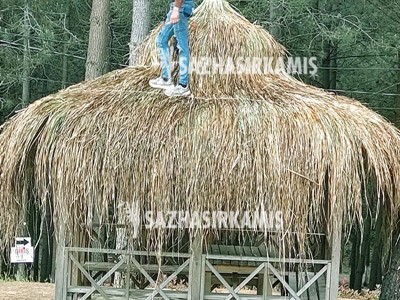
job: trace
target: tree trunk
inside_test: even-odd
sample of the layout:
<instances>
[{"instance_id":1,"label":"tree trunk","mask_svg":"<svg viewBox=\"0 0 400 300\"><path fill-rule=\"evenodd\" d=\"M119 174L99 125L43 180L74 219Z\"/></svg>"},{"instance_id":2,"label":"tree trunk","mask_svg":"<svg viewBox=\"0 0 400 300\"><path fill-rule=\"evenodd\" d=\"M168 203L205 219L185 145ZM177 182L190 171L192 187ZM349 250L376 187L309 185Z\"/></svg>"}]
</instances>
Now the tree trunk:
<instances>
[{"instance_id":1,"label":"tree trunk","mask_svg":"<svg viewBox=\"0 0 400 300\"><path fill-rule=\"evenodd\" d=\"M330 89L330 85L331 81L330 77L331 73L330 71L331 51L331 42L329 41L324 41L323 46L324 57L322 59L322 85L324 89Z\"/></svg>"},{"instance_id":2,"label":"tree trunk","mask_svg":"<svg viewBox=\"0 0 400 300\"><path fill-rule=\"evenodd\" d=\"M400 242L397 241L397 235L393 235L394 245L392 249L392 253L390 267L387 274L385 275L385 279L383 280L382 289L380 300L387 300L400 299Z\"/></svg>"},{"instance_id":3,"label":"tree trunk","mask_svg":"<svg viewBox=\"0 0 400 300\"><path fill-rule=\"evenodd\" d=\"M51 218L52 218L51 211L48 203L46 210L46 214L44 218L44 223L42 235L41 259L40 272L40 279L39 277L40 282L50 282L51 276L52 267L53 245L53 226Z\"/></svg>"},{"instance_id":4,"label":"tree trunk","mask_svg":"<svg viewBox=\"0 0 400 300\"><path fill-rule=\"evenodd\" d=\"M338 48L337 43L332 45L332 52L330 64L330 89L332 90L336 90L337 88L337 71L338 73L337 64Z\"/></svg>"},{"instance_id":5,"label":"tree trunk","mask_svg":"<svg viewBox=\"0 0 400 300\"><path fill-rule=\"evenodd\" d=\"M371 290L375 290L377 284L381 283L382 265L382 236L383 214L383 207L380 207L376 224L375 236L372 253L371 262L371 268L370 279L367 287Z\"/></svg>"},{"instance_id":6,"label":"tree trunk","mask_svg":"<svg viewBox=\"0 0 400 300\"><path fill-rule=\"evenodd\" d=\"M350 275L350 289L354 289L355 284L356 272L358 264L359 256L360 245L361 235L359 227L357 225L354 227L353 234L352 243L352 247L350 259L351 274Z\"/></svg>"},{"instance_id":7,"label":"tree trunk","mask_svg":"<svg viewBox=\"0 0 400 300\"><path fill-rule=\"evenodd\" d=\"M322 60L322 85L324 89L336 89L337 85L337 60L338 48L337 41L332 39L328 39L323 41L323 48L324 56ZM325 13L330 16L333 13L337 10L338 6L336 1L327 1L324 7ZM336 25L331 21L326 22L326 26L330 31Z\"/></svg>"},{"instance_id":8,"label":"tree trunk","mask_svg":"<svg viewBox=\"0 0 400 300\"><path fill-rule=\"evenodd\" d=\"M70 0L67 0L66 3L65 23L66 31L64 32L64 36L63 38L64 42L63 49L62 70L62 82L61 84L63 89L67 87L68 75L68 53L70 36L67 30L70 26Z\"/></svg>"},{"instance_id":9,"label":"tree trunk","mask_svg":"<svg viewBox=\"0 0 400 300\"><path fill-rule=\"evenodd\" d=\"M271 0L270 3L270 29L269 27L270 32L278 41L282 39L282 28L281 26L283 14L283 4L284 2L280 0Z\"/></svg>"},{"instance_id":10,"label":"tree trunk","mask_svg":"<svg viewBox=\"0 0 400 300\"><path fill-rule=\"evenodd\" d=\"M132 66L136 65L138 58L137 52L137 48L147 35L149 31L150 27L150 0L133 0L133 5L132 26L130 46L130 52L129 65Z\"/></svg>"},{"instance_id":11,"label":"tree trunk","mask_svg":"<svg viewBox=\"0 0 400 300\"><path fill-rule=\"evenodd\" d=\"M22 103L23 107L27 106L29 104L30 94L30 46L29 48L30 42L30 35L29 12L29 8L27 4L26 3L24 10L24 19L23 24L24 32L23 36L24 44L23 69L22 79L23 83L22 96Z\"/></svg>"},{"instance_id":12,"label":"tree trunk","mask_svg":"<svg viewBox=\"0 0 400 300\"><path fill-rule=\"evenodd\" d=\"M372 226L370 226L370 231L371 231L365 245L366 251L368 251L366 256L365 259L365 269L363 279L363 286L366 287L368 286L370 279L370 273L371 267L370 269L371 250L371 242ZM341 248L344 249L344 248L345 247Z\"/></svg>"},{"instance_id":13,"label":"tree trunk","mask_svg":"<svg viewBox=\"0 0 400 300\"><path fill-rule=\"evenodd\" d=\"M40 235L41 228L40 211L36 204L32 198L30 205L30 214L29 219L30 235L32 239L33 246L34 246L38 243ZM33 276L32 278L34 282L38 281L39 275L39 253L40 248L38 245L34 250L34 261L32 265L33 271Z\"/></svg>"},{"instance_id":14,"label":"tree trunk","mask_svg":"<svg viewBox=\"0 0 400 300\"><path fill-rule=\"evenodd\" d=\"M365 268L367 257L368 255L369 257L369 250L368 243L370 237L371 221L371 217L369 212L368 211L365 219L364 222L364 228L362 241L360 249L360 255L357 264L355 275L354 283L354 287L353 288L358 291L361 291L363 282L363 276L365 272Z\"/></svg>"},{"instance_id":15,"label":"tree trunk","mask_svg":"<svg viewBox=\"0 0 400 300\"><path fill-rule=\"evenodd\" d=\"M399 128L400 128L400 48L397 53L397 69L398 67L397 74L397 89L396 106L397 110L396 111L395 125Z\"/></svg>"},{"instance_id":16,"label":"tree trunk","mask_svg":"<svg viewBox=\"0 0 400 300\"><path fill-rule=\"evenodd\" d=\"M87 57L85 80L91 80L107 72L108 65L108 52L107 48L109 33L110 4L110 0L93 0L90 22L89 40Z\"/></svg>"}]
</instances>

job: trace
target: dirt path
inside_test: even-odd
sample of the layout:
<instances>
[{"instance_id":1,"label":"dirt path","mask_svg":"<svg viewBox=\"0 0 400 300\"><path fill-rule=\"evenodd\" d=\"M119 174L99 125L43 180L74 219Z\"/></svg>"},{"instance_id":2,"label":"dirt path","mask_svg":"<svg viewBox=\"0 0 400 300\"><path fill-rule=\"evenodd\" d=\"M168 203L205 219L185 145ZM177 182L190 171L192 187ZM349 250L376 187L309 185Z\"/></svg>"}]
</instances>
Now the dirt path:
<instances>
[{"instance_id":1,"label":"dirt path","mask_svg":"<svg viewBox=\"0 0 400 300\"><path fill-rule=\"evenodd\" d=\"M45 283L23 282L0 282L0 300L54 300L54 284ZM355 297L352 299L379 299L377 298L371 298ZM339 298L339 300L352 300L345 298Z\"/></svg>"},{"instance_id":2,"label":"dirt path","mask_svg":"<svg viewBox=\"0 0 400 300\"><path fill-rule=\"evenodd\" d=\"M31 299L38 300L54 300L54 284L43 283L21 282L0 282L0 300L33 300Z\"/></svg>"}]
</instances>

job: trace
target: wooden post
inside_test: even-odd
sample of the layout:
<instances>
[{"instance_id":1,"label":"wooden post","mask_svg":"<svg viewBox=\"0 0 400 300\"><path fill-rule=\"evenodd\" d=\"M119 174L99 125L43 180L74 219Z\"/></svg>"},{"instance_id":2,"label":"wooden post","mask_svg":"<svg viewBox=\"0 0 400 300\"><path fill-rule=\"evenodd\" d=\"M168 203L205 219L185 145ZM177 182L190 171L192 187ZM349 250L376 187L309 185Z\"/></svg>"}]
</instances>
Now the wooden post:
<instances>
[{"instance_id":1,"label":"wooden post","mask_svg":"<svg viewBox=\"0 0 400 300\"><path fill-rule=\"evenodd\" d=\"M268 299L268 297L273 295L273 290L272 286L273 278L271 275L266 263L265 262L264 267L263 274L260 272L258 276L257 295L262 295L264 299Z\"/></svg>"},{"instance_id":2,"label":"wooden post","mask_svg":"<svg viewBox=\"0 0 400 300\"><path fill-rule=\"evenodd\" d=\"M232 274L232 285L233 289L236 289L239 284L240 284L239 280L238 273L234 272Z\"/></svg>"},{"instance_id":3,"label":"wooden post","mask_svg":"<svg viewBox=\"0 0 400 300\"><path fill-rule=\"evenodd\" d=\"M264 285L264 275L262 274L258 274L257 285L257 295L263 295Z\"/></svg>"},{"instance_id":4,"label":"wooden post","mask_svg":"<svg viewBox=\"0 0 400 300\"><path fill-rule=\"evenodd\" d=\"M65 254L65 229L63 225L61 225L59 234L58 235L56 255L55 268L55 299L60 300L66 300L62 297L67 293L64 293L64 288L65 290L66 286L64 286L64 280L66 275L67 277L67 274L65 274L66 270L64 270Z\"/></svg>"},{"instance_id":5,"label":"wooden post","mask_svg":"<svg viewBox=\"0 0 400 300\"><path fill-rule=\"evenodd\" d=\"M336 300L338 296L338 291L340 271L341 255L341 250L342 228L342 216L339 216L336 224L332 224L332 228L331 235L329 242L330 249L329 249L328 253L330 253L331 267L330 274L328 274L328 281L329 279L328 285L329 289L326 289L326 299L332 300Z\"/></svg>"},{"instance_id":6,"label":"wooden post","mask_svg":"<svg viewBox=\"0 0 400 300\"><path fill-rule=\"evenodd\" d=\"M189 274L189 283L188 300L196 300L200 299L202 283L202 274L203 268L202 266L203 242L201 233L197 233L192 242L191 248L192 254L190 263Z\"/></svg>"},{"instance_id":7,"label":"wooden post","mask_svg":"<svg viewBox=\"0 0 400 300\"><path fill-rule=\"evenodd\" d=\"M205 277L204 288L204 292L205 294L209 294L211 292L212 282L212 272L205 272Z\"/></svg>"},{"instance_id":8,"label":"wooden post","mask_svg":"<svg viewBox=\"0 0 400 300\"><path fill-rule=\"evenodd\" d=\"M269 268L268 269L266 262L264 267L263 290L263 299L268 299L268 296L272 296L273 295L272 284L273 278L270 273Z\"/></svg>"},{"instance_id":9,"label":"wooden post","mask_svg":"<svg viewBox=\"0 0 400 300\"><path fill-rule=\"evenodd\" d=\"M126 283L126 289L125 291L126 295L125 299L128 300L129 300L130 294L130 285L131 279L130 281L131 275L131 255L127 255L127 259L128 259L127 263L125 285Z\"/></svg>"}]
</instances>

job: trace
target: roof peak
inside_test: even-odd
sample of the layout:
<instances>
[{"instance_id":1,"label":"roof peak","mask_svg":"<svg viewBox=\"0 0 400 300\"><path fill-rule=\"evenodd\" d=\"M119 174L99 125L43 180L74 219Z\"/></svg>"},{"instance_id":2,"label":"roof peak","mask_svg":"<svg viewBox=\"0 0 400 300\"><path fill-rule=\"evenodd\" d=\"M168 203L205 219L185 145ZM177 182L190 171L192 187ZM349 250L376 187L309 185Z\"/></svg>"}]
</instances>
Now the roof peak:
<instances>
[{"instance_id":1,"label":"roof peak","mask_svg":"<svg viewBox=\"0 0 400 300\"><path fill-rule=\"evenodd\" d=\"M189 28L190 36L191 69L201 69L198 64L208 64L207 68L214 69L210 75L205 72L191 72L190 83L193 92L198 96L207 96L210 92L215 93L217 89L224 95L236 95L238 90L248 94L265 85L265 80L270 81L265 72L257 73L240 72L239 66L242 62L253 61L261 59L263 65L259 68L264 70L271 67L274 71L281 72L279 58L286 57L286 49L275 40L271 34L261 26L252 23L239 13L226 0L205 0L196 10L194 15L191 19ZM161 28L160 24L150 35L141 48L139 64L143 66L152 67L159 64L159 55L156 40ZM228 72L224 69L222 73L216 65L222 61L225 67L233 61L237 69ZM278 76L288 76L282 73ZM227 84L233 80L234 84ZM217 68L218 74L214 74ZM176 56L173 61L177 61Z\"/></svg>"}]
</instances>

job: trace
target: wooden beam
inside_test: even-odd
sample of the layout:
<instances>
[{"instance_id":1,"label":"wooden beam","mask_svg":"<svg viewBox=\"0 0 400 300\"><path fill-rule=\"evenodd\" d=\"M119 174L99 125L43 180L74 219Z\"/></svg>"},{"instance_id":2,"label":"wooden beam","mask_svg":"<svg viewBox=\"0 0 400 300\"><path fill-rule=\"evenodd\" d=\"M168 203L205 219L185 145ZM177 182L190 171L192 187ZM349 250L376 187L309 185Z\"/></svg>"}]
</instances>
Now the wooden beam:
<instances>
[{"instance_id":1,"label":"wooden beam","mask_svg":"<svg viewBox=\"0 0 400 300\"><path fill-rule=\"evenodd\" d=\"M269 296L272 296L273 292L272 281L273 283L273 276L271 276L270 272L266 266L266 264L263 265L265 265L263 279L263 291L262 289L263 300L268 299Z\"/></svg>"},{"instance_id":2,"label":"wooden beam","mask_svg":"<svg viewBox=\"0 0 400 300\"><path fill-rule=\"evenodd\" d=\"M326 265L310 280L297 292L297 295L300 296L311 287L311 285L315 282L327 271L328 267L327 265Z\"/></svg>"},{"instance_id":3,"label":"wooden beam","mask_svg":"<svg viewBox=\"0 0 400 300\"><path fill-rule=\"evenodd\" d=\"M337 300L338 296L338 291L340 272L341 255L342 225L341 215L338 219L336 224L332 224L332 231L330 239L330 249L332 265L331 266L331 273L329 277L330 282L328 283L329 287L326 291L330 297L325 297L330 300Z\"/></svg>"},{"instance_id":4,"label":"wooden beam","mask_svg":"<svg viewBox=\"0 0 400 300\"><path fill-rule=\"evenodd\" d=\"M301 264L315 264L326 265L331 260L311 259L306 259L284 258L261 257L247 256L237 256L221 255L217 255L207 254L206 257L209 260L214 260L218 259L223 260L240 261L251 262L257 262L262 263L266 262L273 263Z\"/></svg>"},{"instance_id":5,"label":"wooden beam","mask_svg":"<svg viewBox=\"0 0 400 300\"><path fill-rule=\"evenodd\" d=\"M71 260L74 264L82 273L89 281L94 287L105 299L109 300L109 298L108 296L103 289L90 275L83 267L80 263L78 259L76 259L73 255L69 255Z\"/></svg>"},{"instance_id":6,"label":"wooden beam","mask_svg":"<svg viewBox=\"0 0 400 300\"><path fill-rule=\"evenodd\" d=\"M127 259L128 258L124 257L100 279L97 283L98 285L102 285L111 275L117 271L117 270ZM80 300L85 300L89 298L96 289L95 287L92 287L90 291L86 293L83 297L80 298Z\"/></svg>"},{"instance_id":7,"label":"wooden beam","mask_svg":"<svg viewBox=\"0 0 400 300\"><path fill-rule=\"evenodd\" d=\"M223 277L222 275L218 273L212 265L207 261L206 260L206 264L209 268L220 281L223 285L233 297L237 300L241 300L240 298L237 294L232 288L229 284Z\"/></svg>"},{"instance_id":8,"label":"wooden beam","mask_svg":"<svg viewBox=\"0 0 400 300\"><path fill-rule=\"evenodd\" d=\"M60 300L65 300L64 296L65 296L64 290L66 289L66 285L64 285L64 282L68 275L64 269L65 255L66 255L65 250L65 228L61 224L60 230L57 241L56 257L55 264L55 299Z\"/></svg>"},{"instance_id":9,"label":"wooden beam","mask_svg":"<svg viewBox=\"0 0 400 300\"><path fill-rule=\"evenodd\" d=\"M102 253L120 255L144 256L153 256L157 257L159 254L158 252L154 252L150 251L149 252L145 251L116 250L112 249L96 249L92 248L74 247L69 247L70 251L73 252L82 252L86 254L89 253ZM162 256L164 257L183 258L188 258L192 256L190 254L171 252L163 252Z\"/></svg>"},{"instance_id":10,"label":"wooden beam","mask_svg":"<svg viewBox=\"0 0 400 300\"><path fill-rule=\"evenodd\" d=\"M165 293L153 279L143 268L140 264L133 256L131 261L139 270L152 285L153 283L154 288L163 299L168 300L169 300L168 296Z\"/></svg>"},{"instance_id":11,"label":"wooden beam","mask_svg":"<svg viewBox=\"0 0 400 300\"><path fill-rule=\"evenodd\" d=\"M272 272L275 276L283 285L286 289L291 295L295 300L302 300L290 286L288 282L286 282L285 278L282 277L279 273L270 263L266 263L266 268L267 268L272 271Z\"/></svg>"},{"instance_id":12,"label":"wooden beam","mask_svg":"<svg viewBox=\"0 0 400 300\"><path fill-rule=\"evenodd\" d=\"M264 280L264 276L263 274L259 274L259 275L257 279L257 295L263 295L264 289L264 284L265 286Z\"/></svg>"},{"instance_id":13,"label":"wooden beam","mask_svg":"<svg viewBox=\"0 0 400 300\"><path fill-rule=\"evenodd\" d=\"M329 297L330 297L329 293L330 289L331 277L331 263L328 263L327 267L327 271L326 274L327 274L326 278L325 295L325 300L330 300Z\"/></svg>"},{"instance_id":14,"label":"wooden beam","mask_svg":"<svg viewBox=\"0 0 400 300\"><path fill-rule=\"evenodd\" d=\"M130 287L131 269L131 258L128 254L127 257L127 266L126 270L125 287L125 291L126 295L125 296L125 300L129 300L130 295L129 291Z\"/></svg>"},{"instance_id":15,"label":"wooden beam","mask_svg":"<svg viewBox=\"0 0 400 300\"><path fill-rule=\"evenodd\" d=\"M212 272L207 271L206 273L205 271L205 277L204 288L204 292L207 294L211 292L212 280Z\"/></svg>"},{"instance_id":16,"label":"wooden beam","mask_svg":"<svg viewBox=\"0 0 400 300\"><path fill-rule=\"evenodd\" d=\"M64 263L63 268L62 270L64 274L63 287L63 300L68 299L70 299L70 297L68 297L68 287L71 281L71 267L72 263L70 261L69 256L70 258L70 253L67 247L64 247Z\"/></svg>"},{"instance_id":17,"label":"wooden beam","mask_svg":"<svg viewBox=\"0 0 400 300\"><path fill-rule=\"evenodd\" d=\"M234 292L236 293L240 292L241 289L245 287L245 285L249 282L258 274L259 274L262 269L264 269L265 265L263 264L258 267L246 278L237 286L235 287L234 285ZM224 300L228 300L232 299L233 295L230 295Z\"/></svg>"},{"instance_id":18,"label":"wooden beam","mask_svg":"<svg viewBox=\"0 0 400 300\"><path fill-rule=\"evenodd\" d=\"M189 259L186 261L172 274L159 285L159 289L161 289L161 290L168 286L169 283L176 278L179 273L181 273L181 271L189 265L190 261ZM148 300L154 299L154 298L158 293L156 289L155 289L152 294L148 297L145 299Z\"/></svg>"},{"instance_id":19,"label":"wooden beam","mask_svg":"<svg viewBox=\"0 0 400 300\"><path fill-rule=\"evenodd\" d=\"M200 295L205 291L201 291L202 283L202 273L203 269L202 262L203 248L203 244L202 235L198 233L194 238L191 245L191 258L189 270L189 283L188 300L195 300L200 299Z\"/></svg>"}]
</instances>

